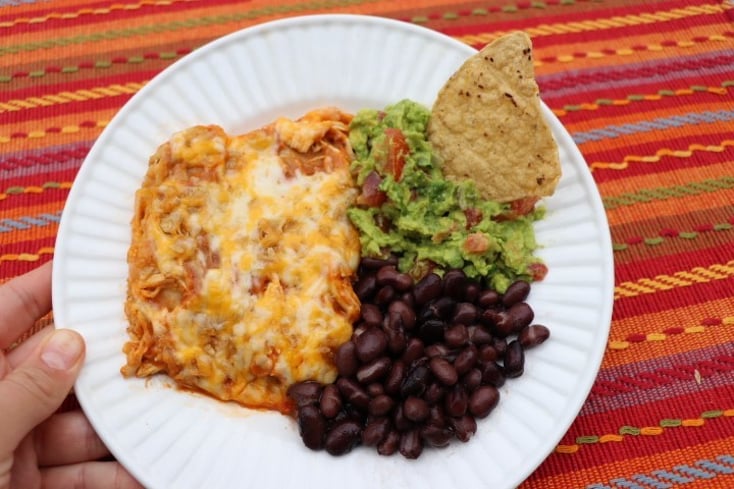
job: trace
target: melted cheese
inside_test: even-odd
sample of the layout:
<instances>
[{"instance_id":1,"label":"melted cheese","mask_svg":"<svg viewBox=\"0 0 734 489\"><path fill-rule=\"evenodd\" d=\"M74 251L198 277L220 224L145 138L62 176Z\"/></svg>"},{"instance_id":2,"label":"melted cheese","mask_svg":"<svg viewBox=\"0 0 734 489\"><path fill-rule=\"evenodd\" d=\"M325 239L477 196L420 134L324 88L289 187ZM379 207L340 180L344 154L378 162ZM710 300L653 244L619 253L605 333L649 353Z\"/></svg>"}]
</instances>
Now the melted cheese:
<instances>
[{"instance_id":1,"label":"melted cheese","mask_svg":"<svg viewBox=\"0 0 734 489\"><path fill-rule=\"evenodd\" d=\"M345 214L357 194L348 168L352 157L345 131L350 117L333 109L311 112L296 122L284 119L251 133L230 138L218 126L199 126L177 133L153 155L144 184L137 194L132 244L129 253L130 273L126 311L130 322L125 375L145 376L164 371L183 386L200 389L222 400L234 400L248 406L290 411L291 407L284 391L294 382L311 379L331 383L337 375L332 360L333 350L349 339L360 305L350 286L359 260L359 238Z\"/></svg>"}]
</instances>

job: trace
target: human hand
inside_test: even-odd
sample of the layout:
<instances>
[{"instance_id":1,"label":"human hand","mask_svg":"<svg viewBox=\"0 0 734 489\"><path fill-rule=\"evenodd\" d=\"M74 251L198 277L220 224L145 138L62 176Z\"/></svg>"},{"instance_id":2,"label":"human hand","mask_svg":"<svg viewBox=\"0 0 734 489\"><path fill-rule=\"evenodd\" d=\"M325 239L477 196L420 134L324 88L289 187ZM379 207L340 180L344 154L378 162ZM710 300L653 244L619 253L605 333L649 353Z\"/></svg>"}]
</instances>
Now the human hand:
<instances>
[{"instance_id":1,"label":"human hand","mask_svg":"<svg viewBox=\"0 0 734 489\"><path fill-rule=\"evenodd\" d=\"M142 487L116 462L102 461L109 453L86 418L80 410L54 414L69 393L83 363L85 347L81 335L70 330L56 330L49 326L8 351L12 345L51 309L51 262L10 281L0 287L0 489L104 488L129 489Z\"/></svg>"}]
</instances>

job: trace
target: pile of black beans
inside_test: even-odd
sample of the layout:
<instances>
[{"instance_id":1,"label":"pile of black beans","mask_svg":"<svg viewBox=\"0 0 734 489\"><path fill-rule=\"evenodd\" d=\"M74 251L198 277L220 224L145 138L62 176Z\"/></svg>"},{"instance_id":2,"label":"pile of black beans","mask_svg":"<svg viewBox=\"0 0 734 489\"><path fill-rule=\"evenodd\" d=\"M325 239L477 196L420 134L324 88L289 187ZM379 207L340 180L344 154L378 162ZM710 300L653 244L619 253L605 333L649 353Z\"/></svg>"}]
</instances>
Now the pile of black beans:
<instances>
[{"instance_id":1,"label":"pile of black beans","mask_svg":"<svg viewBox=\"0 0 734 489\"><path fill-rule=\"evenodd\" d=\"M526 301L531 285L524 281L513 282L502 295L470 279L460 270L448 270L441 276L431 272L416 283L409 274L398 272L394 258L384 260L363 258L354 290L361 302L361 316L355 324L352 338L336 351L334 360L339 374L335 383L324 385L311 381L296 383L289 388L288 394L295 404L300 435L305 445L314 450L324 449L332 455L343 455L359 444L374 447L381 456L398 452L410 460L419 457L425 447L444 447L454 438L467 442L477 430L477 419L487 417L500 401L499 388L509 379L519 377L524 371L525 351L544 342L551 335L547 327L533 323L534 313Z\"/></svg>"}]
</instances>

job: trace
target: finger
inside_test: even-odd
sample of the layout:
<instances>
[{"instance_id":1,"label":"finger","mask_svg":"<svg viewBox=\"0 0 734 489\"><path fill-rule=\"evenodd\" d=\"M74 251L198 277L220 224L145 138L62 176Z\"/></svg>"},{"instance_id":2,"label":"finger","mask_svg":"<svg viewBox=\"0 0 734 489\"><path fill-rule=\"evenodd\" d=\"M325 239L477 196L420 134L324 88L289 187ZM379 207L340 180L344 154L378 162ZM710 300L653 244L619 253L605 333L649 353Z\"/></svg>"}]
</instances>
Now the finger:
<instances>
[{"instance_id":1,"label":"finger","mask_svg":"<svg viewBox=\"0 0 734 489\"><path fill-rule=\"evenodd\" d=\"M34 441L39 466L62 465L96 460L110 454L108 450L94 430L88 420L80 410L76 410L54 415L39 426L34 433Z\"/></svg>"},{"instance_id":2,"label":"finger","mask_svg":"<svg viewBox=\"0 0 734 489\"><path fill-rule=\"evenodd\" d=\"M0 349L6 349L22 336L34 323L51 309L51 261L23 275L17 277L0 286L0 309L3 313L0 317Z\"/></svg>"},{"instance_id":3,"label":"finger","mask_svg":"<svg viewBox=\"0 0 734 489\"><path fill-rule=\"evenodd\" d=\"M42 484L42 489L66 489L71 487L81 489L101 488L110 489L140 489L144 488L117 462L85 462L85 463L45 468L41 470Z\"/></svg>"},{"instance_id":4,"label":"finger","mask_svg":"<svg viewBox=\"0 0 734 489\"><path fill-rule=\"evenodd\" d=\"M55 330L54 326L48 325L34 334L32 336L16 346L6 354L7 359L11 370L17 367L25 361L38 347L43 342L45 338Z\"/></svg>"},{"instance_id":5,"label":"finger","mask_svg":"<svg viewBox=\"0 0 734 489\"><path fill-rule=\"evenodd\" d=\"M3 424L3 435L0 439L0 455L11 453L25 435L56 411L69 392L81 368L84 354L84 344L80 335L70 330L61 329L46 336L43 341L28 357L24 362L4 377L0 382L0 420Z\"/></svg>"}]
</instances>

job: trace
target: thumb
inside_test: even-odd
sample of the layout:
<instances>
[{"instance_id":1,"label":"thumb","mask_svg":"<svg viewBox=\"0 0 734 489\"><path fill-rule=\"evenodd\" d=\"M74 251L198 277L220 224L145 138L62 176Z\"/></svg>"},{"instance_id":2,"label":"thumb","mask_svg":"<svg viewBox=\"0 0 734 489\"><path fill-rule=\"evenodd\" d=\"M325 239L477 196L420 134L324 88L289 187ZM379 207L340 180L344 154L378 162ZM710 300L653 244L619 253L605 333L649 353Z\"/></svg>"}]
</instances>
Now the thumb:
<instances>
[{"instance_id":1,"label":"thumb","mask_svg":"<svg viewBox=\"0 0 734 489\"><path fill-rule=\"evenodd\" d=\"M25 360L0 381L0 425L4 434L0 439L0 454L12 452L29 432L56 411L70 391L82 365L85 347L82 337L76 332L64 329L59 329L48 335Z\"/></svg>"}]
</instances>

